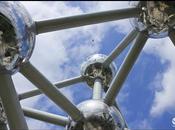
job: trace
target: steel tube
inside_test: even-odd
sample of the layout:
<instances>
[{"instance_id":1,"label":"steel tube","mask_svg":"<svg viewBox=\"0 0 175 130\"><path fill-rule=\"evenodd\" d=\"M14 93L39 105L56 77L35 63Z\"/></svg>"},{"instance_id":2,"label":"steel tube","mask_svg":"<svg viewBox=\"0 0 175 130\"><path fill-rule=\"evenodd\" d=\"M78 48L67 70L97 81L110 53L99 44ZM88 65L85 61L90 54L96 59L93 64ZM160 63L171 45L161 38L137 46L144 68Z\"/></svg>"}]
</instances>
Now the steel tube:
<instances>
[{"instance_id":1,"label":"steel tube","mask_svg":"<svg viewBox=\"0 0 175 130\"><path fill-rule=\"evenodd\" d=\"M134 39L137 35L138 33L138 31L134 29L135 30L133 30L120 42L117 46L109 55L106 59L103 64L105 65L103 66L109 66L114 59L129 45Z\"/></svg>"},{"instance_id":2,"label":"steel tube","mask_svg":"<svg viewBox=\"0 0 175 130\"><path fill-rule=\"evenodd\" d=\"M11 130L19 129L24 130L24 129L26 130L28 129L26 121L22 110L20 104L18 100L17 94L12 80L11 77L11 75L7 74L0 74L0 95L3 105L7 118L9 126Z\"/></svg>"},{"instance_id":3,"label":"steel tube","mask_svg":"<svg viewBox=\"0 0 175 130\"><path fill-rule=\"evenodd\" d=\"M138 17L140 13L140 9L138 8L126 8L128 9L124 9L116 10L106 11L94 13L80 15L67 17L42 21L37 21L35 22L36 34L38 34L53 31L70 28L83 26L87 25L94 24L111 21L128 18L134 17Z\"/></svg>"},{"instance_id":4,"label":"steel tube","mask_svg":"<svg viewBox=\"0 0 175 130\"><path fill-rule=\"evenodd\" d=\"M116 75L111 83L109 88L105 96L104 101L105 103L109 105L113 105L114 102L116 97L120 90L122 86L122 85L126 79L136 60L145 44L148 38L148 36L146 32L140 32L137 37L134 44L133 45L127 55L119 69Z\"/></svg>"},{"instance_id":5,"label":"steel tube","mask_svg":"<svg viewBox=\"0 0 175 130\"><path fill-rule=\"evenodd\" d=\"M75 84L81 82L85 81L84 80L83 76L79 76L72 78L61 81L54 84L56 87L57 88L61 88ZM27 92L22 93L18 95L19 99L20 100L21 100L35 96L42 94L42 90L41 92L39 89L35 89Z\"/></svg>"},{"instance_id":6,"label":"steel tube","mask_svg":"<svg viewBox=\"0 0 175 130\"><path fill-rule=\"evenodd\" d=\"M174 45L175 47L175 30L173 29L171 29L169 33L169 37Z\"/></svg>"},{"instance_id":7,"label":"steel tube","mask_svg":"<svg viewBox=\"0 0 175 130\"><path fill-rule=\"evenodd\" d=\"M102 98L102 91L103 93L102 88L101 79L99 79L97 78L94 83L93 92L93 99L94 99L98 100Z\"/></svg>"},{"instance_id":8,"label":"steel tube","mask_svg":"<svg viewBox=\"0 0 175 130\"><path fill-rule=\"evenodd\" d=\"M69 119L66 117L57 115L42 111L30 108L24 107L22 107L23 111L25 116L39 120L50 123L58 125L65 126L69 123Z\"/></svg>"},{"instance_id":9,"label":"steel tube","mask_svg":"<svg viewBox=\"0 0 175 130\"><path fill-rule=\"evenodd\" d=\"M74 104L71 103L53 84L49 81L29 62L28 62L24 64L23 64L20 69L20 72L30 81L37 87L47 96L56 104L69 114L71 118L75 121L77 121L83 119L83 115Z\"/></svg>"}]
</instances>

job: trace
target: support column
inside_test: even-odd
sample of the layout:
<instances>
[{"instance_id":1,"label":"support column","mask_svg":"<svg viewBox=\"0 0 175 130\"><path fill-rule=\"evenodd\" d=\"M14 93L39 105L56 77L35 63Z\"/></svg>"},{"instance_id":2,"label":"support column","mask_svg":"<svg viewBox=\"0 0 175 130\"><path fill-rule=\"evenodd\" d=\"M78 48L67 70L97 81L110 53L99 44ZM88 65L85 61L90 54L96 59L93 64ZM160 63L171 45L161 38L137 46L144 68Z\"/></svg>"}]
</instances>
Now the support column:
<instances>
[{"instance_id":1,"label":"support column","mask_svg":"<svg viewBox=\"0 0 175 130\"><path fill-rule=\"evenodd\" d=\"M13 82L11 78L11 75L7 74L0 74L0 95L4 108L7 118L9 126L11 130L26 130L28 129L26 121L24 117L24 115L19 102L18 98Z\"/></svg>"},{"instance_id":2,"label":"support column","mask_svg":"<svg viewBox=\"0 0 175 130\"><path fill-rule=\"evenodd\" d=\"M102 88L101 79L97 78L94 83L93 92L93 99L101 99L102 97Z\"/></svg>"}]
</instances>

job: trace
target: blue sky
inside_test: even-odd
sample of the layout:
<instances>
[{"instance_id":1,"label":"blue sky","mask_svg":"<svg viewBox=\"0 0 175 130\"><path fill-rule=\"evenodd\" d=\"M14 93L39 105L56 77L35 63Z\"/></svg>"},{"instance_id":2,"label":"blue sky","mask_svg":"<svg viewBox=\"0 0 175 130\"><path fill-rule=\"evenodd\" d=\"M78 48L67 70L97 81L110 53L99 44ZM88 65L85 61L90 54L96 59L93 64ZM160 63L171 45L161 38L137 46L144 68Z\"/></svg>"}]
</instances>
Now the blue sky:
<instances>
[{"instance_id":1,"label":"blue sky","mask_svg":"<svg viewBox=\"0 0 175 130\"><path fill-rule=\"evenodd\" d=\"M155 130L164 129L175 129L172 126L172 120L175 116L175 97L173 92L175 89L175 82L173 78L175 71L175 61L172 57L175 52L175 48L168 38L157 40L149 39L123 86L120 93L116 99L127 122L130 129L151 129ZM100 53L108 55L125 36L131 29L131 26L128 20L120 20L120 21L101 24L70 29L49 33L42 34L37 36L36 47L30 61L52 82L54 82L76 76L80 75L80 65L87 57L93 54ZM32 16L34 20L39 20L58 17L68 16L90 12L122 8L128 7L128 2L22 2ZM57 114L66 115L65 113L46 97L42 95L22 101L22 106L27 106ZM85 84L81 83L60 90L70 99L70 100L76 104L91 98L92 90ZM13 77L18 93L30 90L34 88L32 84L19 74L17 74ZM30 129L56 129L61 130L64 128L27 118L27 121ZM115 61L118 69L129 49L130 45ZM51 5L53 9L50 9Z\"/></svg>"}]
</instances>

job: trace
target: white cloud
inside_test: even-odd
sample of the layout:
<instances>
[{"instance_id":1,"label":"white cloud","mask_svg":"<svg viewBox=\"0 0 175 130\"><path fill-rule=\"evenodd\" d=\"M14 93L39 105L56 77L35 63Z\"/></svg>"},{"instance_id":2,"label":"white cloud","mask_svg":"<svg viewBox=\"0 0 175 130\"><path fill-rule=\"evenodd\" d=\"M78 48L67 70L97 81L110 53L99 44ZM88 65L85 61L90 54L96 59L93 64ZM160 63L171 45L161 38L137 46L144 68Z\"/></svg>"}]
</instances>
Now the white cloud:
<instances>
[{"instance_id":1,"label":"white cloud","mask_svg":"<svg viewBox=\"0 0 175 130\"><path fill-rule=\"evenodd\" d=\"M152 128L150 125L150 121L146 119L144 119L140 121L137 121L137 125L135 126L139 126L134 128L141 129L147 129L151 130Z\"/></svg>"},{"instance_id":2,"label":"white cloud","mask_svg":"<svg viewBox=\"0 0 175 130\"><path fill-rule=\"evenodd\" d=\"M155 130L152 128L150 121L151 123L151 120L147 118L142 118L144 119L137 119L133 120L128 124L130 129L133 130L153 130L151 129Z\"/></svg>"},{"instance_id":3,"label":"white cloud","mask_svg":"<svg viewBox=\"0 0 175 130\"><path fill-rule=\"evenodd\" d=\"M110 2L104 1L103 2L99 2L96 7L95 9L98 10L108 10L119 9L128 8L132 7L129 3L128 1L114 1ZM115 28L117 32L123 33L126 34L133 28L131 24L130 25L130 21L129 19L125 19L123 20L119 20L112 23L112 24Z\"/></svg>"},{"instance_id":4,"label":"white cloud","mask_svg":"<svg viewBox=\"0 0 175 130\"><path fill-rule=\"evenodd\" d=\"M127 1L109 1L111 2L107 1L102 1L100 2L85 2L84 5L88 6L87 11L93 12L100 11L112 10L117 9L129 8L134 7ZM124 20L119 20L114 22L110 22L109 21L108 26L112 26L115 27L115 28L117 32L126 34L132 29L132 25L130 24L130 20L128 19L122 19Z\"/></svg>"},{"instance_id":5,"label":"white cloud","mask_svg":"<svg viewBox=\"0 0 175 130\"><path fill-rule=\"evenodd\" d=\"M167 66L168 66L164 72L158 72L157 75L153 81L155 83L150 87L154 87L156 88L152 90L155 90L155 97L153 101L153 104L150 111L150 114L154 117L162 115L163 113L171 110L175 108L174 106L175 102L175 97L174 93L175 89L175 76L174 78L175 72L175 60L173 57L173 56L175 52L175 48L169 38L164 38L162 39L150 40L148 41L148 45L146 46L145 51L148 53L153 54L159 57L160 57L161 62L163 65L168 64Z\"/></svg>"}]
</instances>

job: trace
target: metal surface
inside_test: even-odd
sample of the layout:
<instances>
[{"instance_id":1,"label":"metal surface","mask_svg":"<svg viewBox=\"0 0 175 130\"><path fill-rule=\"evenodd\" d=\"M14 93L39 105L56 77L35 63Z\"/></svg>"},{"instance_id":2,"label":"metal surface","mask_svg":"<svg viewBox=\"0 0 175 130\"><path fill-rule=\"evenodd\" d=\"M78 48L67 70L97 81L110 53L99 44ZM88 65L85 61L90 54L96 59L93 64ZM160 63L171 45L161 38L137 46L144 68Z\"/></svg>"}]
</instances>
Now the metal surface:
<instances>
[{"instance_id":1,"label":"metal surface","mask_svg":"<svg viewBox=\"0 0 175 130\"><path fill-rule=\"evenodd\" d=\"M114 76L116 72L116 67L113 61L109 66L104 67L103 64L103 63L107 57L106 55L102 54L95 54L93 55L88 57L86 61L85 60L81 66L81 73L83 77L84 75L86 83L91 87L95 86L94 85L94 82L97 77L101 79L102 86L103 86L105 90L107 90L111 81Z\"/></svg>"},{"instance_id":2,"label":"metal surface","mask_svg":"<svg viewBox=\"0 0 175 130\"><path fill-rule=\"evenodd\" d=\"M34 22L32 20L30 16L24 7L19 2L9 1L0 1L0 72L10 73L14 73L17 71L20 64L28 60L32 54L35 42L35 35L33 27Z\"/></svg>"},{"instance_id":3,"label":"metal surface","mask_svg":"<svg viewBox=\"0 0 175 130\"><path fill-rule=\"evenodd\" d=\"M35 109L24 107L22 107L23 111L25 116L39 120L54 124L58 125L65 126L69 123L69 119L66 117L53 114L47 112L41 111Z\"/></svg>"},{"instance_id":4,"label":"metal surface","mask_svg":"<svg viewBox=\"0 0 175 130\"><path fill-rule=\"evenodd\" d=\"M142 32L140 33L139 33L137 37L135 42L130 50L127 55L119 69L118 72L111 83L109 88L104 99L104 102L109 105L113 105L114 102L116 97L120 90L122 86L122 85L127 77L136 60L145 44L148 38L147 34L146 32Z\"/></svg>"},{"instance_id":5,"label":"metal surface","mask_svg":"<svg viewBox=\"0 0 175 130\"><path fill-rule=\"evenodd\" d=\"M24 116L24 115L19 102L18 100L17 93L16 93L14 85L10 75L8 74L1 74L0 77L0 96L3 103L4 108L7 118L9 126L11 130L21 129L26 130L28 129Z\"/></svg>"},{"instance_id":6,"label":"metal surface","mask_svg":"<svg viewBox=\"0 0 175 130\"><path fill-rule=\"evenodd\" d=\"M105 66L109 66L118 55L120 55L121 52L132 42L138 33L139 32L135 29L133 30L120 42L117 46L109 55L105 60L103 64Z\"/></svg>"},{"instance_id":7,"label":"metal surface","mask_svg":"<svg viewBox=\"0 0 175 130\"><path fill-rule=\"evenodd\" d=\"M93 90L93 99L98 100L102 98L102 96L103 88L101 83L101 79L97 79L99 78L95 79Z\"/></svg>"},{"instance_id":8,"label":"metal surface","mask_svg":"<svg viewBox=\"0 0 175 130\"><path fill-rule=\"evenodd\" d=\"M78 76L73 78L72 78L61 81L54 84L56 87L57 88L61 88L72 85L77 83L82 82L84 81L84 77L82 76ZM19 99L20 100L21 100L35 96L42 94L42 90L41 92L39 89L35 89L30 91L22 93L18 95Z\"/></svg>"},{"instance_id":9,"label":"metal surface","mask_svg":"<svg viewBox=\"0 0 175 130\"><path fill-rule=\"evenodd\" d=\"M175 47L175 29L171 29L169 33L169 37L174 45Z\"/></svg>"},{"instance_id":10,"label":"metal surface","mask_svg":"<svg viewBox=\"0 0 175 130\"><path fill-rule=\"evenodd\" d=\"M24 64L21 67L20 72L29 80L37 87L47 96L56 104L69 114L74 121L75 119L75 121L83 119L83 115L82 114L75 105L70 102L57 88L42 75L33 65L29 62Z\"/></svg>"},{"instance_id":11,"label":"metal surface","mask_svg":"<svg viewBox=\"0 0 175 130\"><path fill-rule=\"evenodd\" d=\"M125 125L124 124L125 128L128 128L127 122L126 122L124 117L116 101L115 102L113 106L119 111L119 115L124 123Z\"/></svg>"},{"instance_id":12,"label":"metal surface","mask_svg":"<svg viewBox=\"0 0 175 130\"><path fill-rule=\"evenodd\" d=\"M175 16L173 16L169 22L169 24L168 22L169 27L175 28Z\"/></svg>"},{"instance_id":13,"label":"metal surface","mask_svg":"<svg viewBox=\"0 0 175 130\"><path fill-rule=\"evenodd\" d=\"M88 14L78 15L76 16L66 17L55 19L48 20L42 21L37 21L35 22L36 28L36 34L38 34L53 31L70 28L83 26L86 25L94 24L111 21L128 18L135 17L139 16L140 9L136 8L130 8L126 9L114 10L101 12Z\"/></svg>"},{"instance_id":14,"label":"metal surface","mask_svg":"<svg viewBox=\"0 0 175 130\"><path fill-rule=\"evenodd\" d=\"M132 19L132 23L134 27L138 28L140 31L147 30L149 35L149 37L154 38L162 38L167 36L168 34L169 28L170 30L173 26L175 17L175 4L174 2L166 1L142 1L136 6L141 9L142 9L141 14L140 12L140 17Z\"/></svg>"},{"instance_id":15,"label":"metal surface","mask_svg":"<svg viewBox=\"0 0 175 130\"><path fill-rule=\"evenodd\" d=\"M67 130L123 130L124 126L124 122L120 119L119 112L118 110L112 107L110 107L103 102L104 101L98 100L88 100L79 104L78 107L83 113L85 118L85 122L82 121L78 122L72 122L67 126Z\"/></svg>"}]
</instances>

